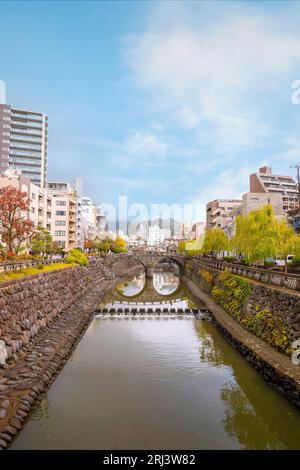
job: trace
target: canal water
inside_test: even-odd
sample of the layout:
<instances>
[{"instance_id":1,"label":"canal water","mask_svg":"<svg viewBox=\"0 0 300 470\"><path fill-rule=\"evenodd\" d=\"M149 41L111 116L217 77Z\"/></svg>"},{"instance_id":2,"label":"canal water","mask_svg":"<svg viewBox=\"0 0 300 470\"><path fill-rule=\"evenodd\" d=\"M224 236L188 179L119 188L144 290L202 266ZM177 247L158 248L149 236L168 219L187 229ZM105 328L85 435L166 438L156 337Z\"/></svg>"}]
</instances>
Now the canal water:
<instances>
[{"instance_id":1,"label":"canal water","mask_svg":"<svg viewBox=\"0 0 300 470\"><path fill-rule=\"evenodd\" d=\"M271 389L260 376L221 335L211 322L186 317L178 319L164 318L110 318L104 319L95 317L77 348L59 376L14 443L12 449L300 449L300 412ZM189 307L195 306L194 300L178 276L173 273L154 273L154 279L145 281L143 274L124 280L102 301L101 306L154 305Z\"/></svg>"}]
</instances>

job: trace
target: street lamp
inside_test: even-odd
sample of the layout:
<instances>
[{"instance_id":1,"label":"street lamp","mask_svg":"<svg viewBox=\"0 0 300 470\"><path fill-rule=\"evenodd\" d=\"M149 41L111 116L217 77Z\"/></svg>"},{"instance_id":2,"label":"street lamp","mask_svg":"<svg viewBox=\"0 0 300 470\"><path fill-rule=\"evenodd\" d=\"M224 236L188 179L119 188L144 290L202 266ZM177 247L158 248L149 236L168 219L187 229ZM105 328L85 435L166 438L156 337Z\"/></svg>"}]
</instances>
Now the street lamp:
<instances>
[{"instance_id":1,"label":"street lamp","mask_svg":"<svg viewBox=\"0 0 300 470\"><path fill-rule=\"evenodd\" d=\"M297 165L290 165L290 168L296 168L297 172L297 176L298 192L298 212L300 217L300 176L299 171L300 165L296 164Z\"/></svg>"}]
</instances>

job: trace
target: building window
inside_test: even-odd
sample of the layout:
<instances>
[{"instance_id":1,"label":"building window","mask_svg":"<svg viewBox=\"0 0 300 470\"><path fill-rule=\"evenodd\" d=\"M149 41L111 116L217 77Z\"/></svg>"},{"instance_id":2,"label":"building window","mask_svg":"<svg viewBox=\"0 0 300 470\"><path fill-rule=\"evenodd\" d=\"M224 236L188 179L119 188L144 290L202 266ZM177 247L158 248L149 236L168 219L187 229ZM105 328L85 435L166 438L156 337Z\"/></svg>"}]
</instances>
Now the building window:
<instances>
[{"instance_id":1,"label":"building window","mask_svg":"<svg viewBox=\"0 0 300 470\"><path fill-rule=\"evenodd\" d=\"M57 212L56 210L56 216L66 216L66 211L62 211L58 210Z\"/></svg>"},{"instance_id":2,"label":"building window","mask_svg":"<svg viewBox=\"0 0 300 470\"><path fill-rule=\"evenodd\" d=\"M56 226L66 226L66 221L64 220L56 220L55 223Z\"/></svg>"},{"instance_id":3,"label":"building window","mask_svg":"<svg viewBox=\"0 0 300 470\"><path fill-rule=\"evenodd\" d=\"M64 200L56 200L56 206L66 206L66 201Z\"/></svg>"},{"instance_id":4,"label":"building window","mask_svg":"<svg viewBox=\"0 0 300 470\"><path fill-rule=\"evenodd\" d=\"M55 232L55 236L65 236L66 234L66 232L64 231L58 230L56 231Z\"/></svg>"}]
</instances>

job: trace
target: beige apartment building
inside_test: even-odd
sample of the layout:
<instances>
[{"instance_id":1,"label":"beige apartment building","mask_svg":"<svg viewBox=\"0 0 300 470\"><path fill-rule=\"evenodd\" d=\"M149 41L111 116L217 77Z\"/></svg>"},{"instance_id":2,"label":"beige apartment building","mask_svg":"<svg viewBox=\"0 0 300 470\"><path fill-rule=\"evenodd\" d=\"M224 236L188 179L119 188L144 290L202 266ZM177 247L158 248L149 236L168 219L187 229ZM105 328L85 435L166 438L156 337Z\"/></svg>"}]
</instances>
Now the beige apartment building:
<instances>
[{"instance_id":1,"label":"beige apartment building","mask_svg":"<svg viewBox=\"0 0 300 470\"><path fill-rule=\"evenodd\" d=\"M30 201L29 208L29 213L23 215L31 219L35 226L41 226L51 232L52 226L52 197L46 190L36 185L27 177L22 175L17 171L6 171L4 175L0 175L0 190L5 187L11 186L27 194Z\"/></svg>"},{"instance_id":2,"label":"beige apartment building","mask_svg":"<svg viewBox=\"0 0 300 470\"><path fill-rule=\"evenodd\" d=\"M206 206L206 228L209 229L217 227L224 229L227 225L231 223L234 217L241 209L242 204L242 200L238 199L215 199L215 200L208 202Z\"/></svg>"},{"instance_id":3,"label":"beige apartment building","mask_svg":"<svg viewBox=\"0 0 300 470\"><path fill-rule=\"evenodd\" d=\"M67 251L77 246L77 238L76 234L77 226L77 217L78 207L76 194L72 186L68 183L60 182L50 183L48 188L44 189L34 184L28 177L24 176L18 170L7 170L4 175L0 175L0 190L5 187L11 186L27 194L30 201L28 214L23 215L31 219L36 227L41 226L48 230L51 234L54 241L62 248Z\"/></svg>"},{"instance_id":4,"label":"beige apartment building","mask_svg":"<svg viewBox=\"0 0 300 470\"><path fill-rule=\"evenodd\" d=\"M285 215L291 210L295 209L298 205L298 188L296 182L291 176L275 175L273 173L271 167L266 166L259 168L258 172L257 172L250 175L250 193L261 194L265 193L271 197L274 202L274 208L278 207L278 201L280 197L282 200L282 211ZM277 198L272 196L274 195L280 196Z\"/></svg>"},{"instance_id":5,"label":"beige apartment building","mask_svg":"<svg viewBox=\"0 0 300 470\"><path fill-rule=\"evenodd\" d=\"M77 246L76 239L77 217L77 199L76 194L73 188L69 183L63 182L49 182L47 186L48 191L52 198L52 211L51 215L52 221L52 229L51 231L53 239L64 251L69 251Z\"/></svg>"},{"instance_id":6,"label":"beige apartment building","mask_svg":"<svg viewBox=\"0 0 300 470\"><path fill-rule=\"evenodd\" d=\"M250 192L243 195L242 200L242 213L247 215L250 211L257 210L269 204L273 207L276 216L281 217L284 215L283 204L283 199L281 194L277 193L252 193Z\"/></svg>"}]
</instances>

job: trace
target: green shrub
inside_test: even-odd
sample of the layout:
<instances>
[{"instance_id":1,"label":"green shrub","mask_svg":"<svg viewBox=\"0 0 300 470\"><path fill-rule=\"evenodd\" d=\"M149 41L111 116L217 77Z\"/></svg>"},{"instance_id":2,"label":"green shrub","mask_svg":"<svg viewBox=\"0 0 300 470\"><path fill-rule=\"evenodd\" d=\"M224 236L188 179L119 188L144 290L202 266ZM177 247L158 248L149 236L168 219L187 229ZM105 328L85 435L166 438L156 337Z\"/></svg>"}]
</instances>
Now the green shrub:
<instances>
[{"instance_id":1,"label":"green shrub","mask_svg":"<svg viewBox=\"0 0 300 470\"><path fill-rule=\"evenodd\" d=\"M249 265L249 263L247 259L246 258L242 258L239 260L240 264L247 265Z\"/></svg>"},{"instance_id":2,"label":"green shrub","mask_svg":"<svg viewBox=\"0 0 300 470\"><path fill-rule=\"evenodd\" d=\"M288 264L292 267L300 267L300 257L294 257L290 263Z\"/></svg>"},{"instance_id":3,"label":"green shrub","mask_svg":"<svg viewBox=\"0 0 300 470\"><path fill-rule=\"evenodd\" d=\"M88 258L85 253L82 252L78 249L74 249L70 250L69 254L66 259L66 262L70 264L77 264L83 266L87 266L88 264Z\"/></svg>"},{"instance_id":4,"label":"green shrub","mask_svg":"<svg viewBox=\"0 0 300 470\"><path fill-rule=\"evenodd\" d=\"M43 264L39 264L35 267L39 270L43 270L44 269L44 265Z\"/></svg>"},{"instance_id":5,"label":"green shrub","mask_svg":"<svg viewBox=\"0 0 300 470\"><path fill-rule=\"evenodd\" d=\"M276 266L276 263L273 261L265 261L264 264L264 266L268 267L272 267Z\"/></svg>"},{"instance_id":6,"label":"green shrub","mask_svg":"<svg viewBox=\"0 0 300 470\"><path fill-rule=\"evenodd\" d=\"M230 262L235 262L236 260L237 259L233 256L224 256L223 259L223 261Z\"/></svg>"}]
</instances>

